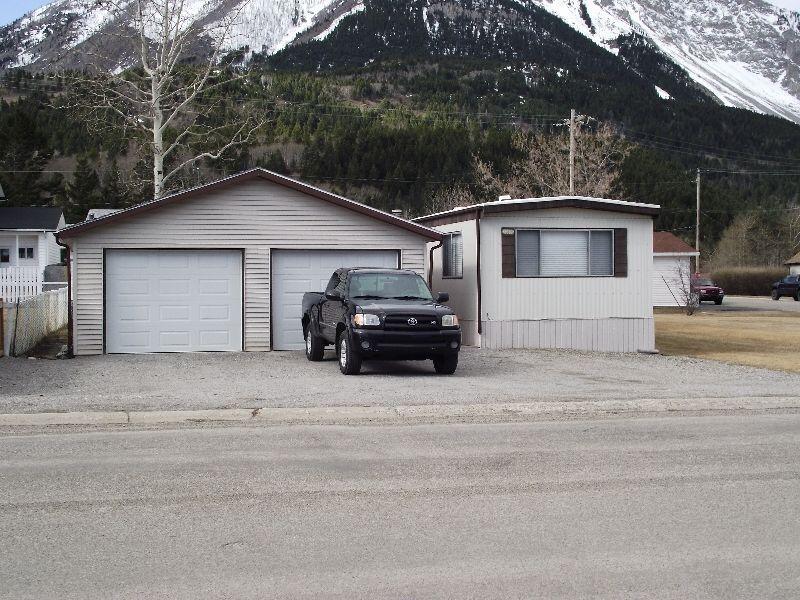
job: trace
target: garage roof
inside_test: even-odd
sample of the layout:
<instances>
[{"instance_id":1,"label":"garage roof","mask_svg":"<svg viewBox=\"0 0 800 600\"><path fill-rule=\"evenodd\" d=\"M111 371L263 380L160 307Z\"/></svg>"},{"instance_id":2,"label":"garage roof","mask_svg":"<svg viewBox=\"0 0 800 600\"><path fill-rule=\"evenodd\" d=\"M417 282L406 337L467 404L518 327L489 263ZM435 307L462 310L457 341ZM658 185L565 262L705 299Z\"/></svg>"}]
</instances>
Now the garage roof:
<instances>
[{"instance_id":1,"label":"garage roof","mask_svg":"<svg viewBox=\"0 0 800 600\"><path fill-rule=\"evenodd\" d=\"M86 231L132 217L140 213L159 208L163 205L190 199L199 195L249 181L261 179L292 189L398 227L432 240L442 240L442 234L432 229L324 190L285 176L260 168L256 168L210 183L139 204L123 210L61 229L57 234L59 238L72 238Z\"/></svg>"},{"instance_id":2,"label":"garage roof","mask_svg":"<svg viewBox=\"0 0 800 600\"><path fill-rule=\"evenodd\" d=\"M697 255L698 251L670 232L653 232L653 250L654 254L676 254Z\"/></svg>"},{"instance_id":3,"label":"garage roof","mask_svg":"<svg viewBox=\"0 0 800 600\"><path fill-rule=\"evenodd\" d=\"M785 264L787 266L800 265L800 252L797 253L797 254L788 260Z\"/></svg>"}]
</instances>

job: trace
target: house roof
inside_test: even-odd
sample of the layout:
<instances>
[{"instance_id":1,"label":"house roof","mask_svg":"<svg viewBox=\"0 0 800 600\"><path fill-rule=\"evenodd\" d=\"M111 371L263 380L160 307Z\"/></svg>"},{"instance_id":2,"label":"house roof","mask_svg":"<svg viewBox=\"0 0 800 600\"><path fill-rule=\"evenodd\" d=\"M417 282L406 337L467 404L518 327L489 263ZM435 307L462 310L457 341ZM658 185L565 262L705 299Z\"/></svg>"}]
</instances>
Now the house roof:
<instances>
[{"instance_id":1,"label":"house roof","mask_svg":"<svg viewBox=\"0 0 800 600\"><path fill-rule=\"evenodd\" d=\"M161 206L188 200L203 194L236 185L247 181L264 180L304 193L319 199L401 228L431 240L442 240L442 234L425 226L407 220L291 178L260 168L256 168L210 183L139 204L119 211L61 229L56 236L60 238L72 238L86 231L133 217L141 213L160 208Z\"/></svg>"},{"instance_id":2,"label":"house roof","mask_svg":"<svg viewBox=\"0 0 800 600\"><path fill-rule=\"evenodd\" d=\"M800 252L798 252L798 253L788 260L785 264L786 266L799 265L800 265Z\"/></svg>"},{"instance_id":3,"label":"house roof","mask_svg":"<svg viewBox=\"0 0 800 600\"><path fill-rule=\"evenodd\" d=\"M39 230L54 231L58 229L63 212L61 208L53 207L4 207L0 209L0 229Z\"/></svg>"},{"instance_id":4,"label":"house roof","mask_svg":"<svg viewBox=\"0 0 800 600\"><path fill-rule=\"evenodd\" d=\"M697 250L670 232L653 232L653 250L654 254L677 254L698 255Z\"/></svg>"},{"instance_id":5,"label":"house roof","mask_svg":"<svg viewBox=\"0 0 800 600\"><path fill-rule=\"evenodd\" d=\"M574 196L551 197L516 199L505 199L462 207L417 218L415 221L428 224L442 224L447 221L458 221L480 211L484 213L497 213L530 210L560 208L582 208L587 209L640 214L652 216L658 215L660 209L659 205L623 201L610 199Z\"/></svg>"}]
</instances>

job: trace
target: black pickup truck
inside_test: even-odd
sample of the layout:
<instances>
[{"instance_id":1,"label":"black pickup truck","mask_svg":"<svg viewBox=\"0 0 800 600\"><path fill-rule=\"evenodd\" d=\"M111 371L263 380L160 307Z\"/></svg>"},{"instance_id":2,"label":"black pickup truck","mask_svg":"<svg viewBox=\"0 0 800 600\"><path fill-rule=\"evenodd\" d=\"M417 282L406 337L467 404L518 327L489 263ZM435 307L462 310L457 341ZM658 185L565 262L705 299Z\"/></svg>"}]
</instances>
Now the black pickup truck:
<instances>
[{"instance_id":1,"label":"black pickup truck","mask_svg":"<svg viewBox=\"0 0 800 600\"><path fill-rule=\"evenodd\" d=\"M449 298L447 294L440 293L435 300L424 279L413 271L394 269L342 268L334 272L324 292L309 292L304 294L302 323L306 346L306 357L312 361L322 361L325 345L335 345L341 372L347 375L358 374L363 360L432 360L437 374L452 374L456 371L461 343L461 331L457 317L451 309L443 305Z\"/></svg>"}]
</instances>

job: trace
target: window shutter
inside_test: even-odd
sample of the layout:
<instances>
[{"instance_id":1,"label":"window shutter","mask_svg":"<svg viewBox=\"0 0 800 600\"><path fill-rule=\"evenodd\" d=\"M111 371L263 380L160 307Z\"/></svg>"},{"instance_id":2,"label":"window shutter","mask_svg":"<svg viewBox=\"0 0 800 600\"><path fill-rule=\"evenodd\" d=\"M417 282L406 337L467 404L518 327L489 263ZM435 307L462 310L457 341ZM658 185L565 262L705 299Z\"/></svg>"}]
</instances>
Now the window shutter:
<instances>
[{"instance_id":1,"label":"window shutter","mask_svg":"<svg viewBox=\"0 0 800 600\"><path fill-rule=\"evenodd\" d=\"M627 229L622 228L614 230L614 277L628 277L628 262L627 239Z\"/></svg>"},{"instance_id":2,"label":"window shutter","mask_svg":"<svg viewBox=\"0 0 800 600\"><path fill-rule=\"evenodd\" d=\"M516 278L516 230L503 228L501 232L502 278Z\"/></svg>"}]
</instances>

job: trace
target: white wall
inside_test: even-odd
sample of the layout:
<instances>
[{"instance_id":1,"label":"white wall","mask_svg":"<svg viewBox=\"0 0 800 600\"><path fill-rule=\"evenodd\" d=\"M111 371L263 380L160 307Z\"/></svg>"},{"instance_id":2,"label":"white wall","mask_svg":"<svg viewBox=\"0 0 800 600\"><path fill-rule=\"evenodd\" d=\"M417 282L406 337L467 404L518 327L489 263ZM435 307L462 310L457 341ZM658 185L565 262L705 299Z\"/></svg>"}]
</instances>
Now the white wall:
<instances>
[{"instance_id":1,"label":"white wall","mask_svg":"<svg viewBox=\"0 0 800 600\"><path fill-rule=\"evenodd\" d=\"M245 182L165 205L114 223L88 230L70 241L73 247L74 350L76 354L97 354L103 352L103 251L107 248L221 248L244 249L244 293L245 351L270 350L270 252L272 248L295 249L373 249L401 250L401 266L424 274L426 238L395 226L282 186L263 180Z\"/></svg>"},{"instance_id":2,"label":"white wall","mask_svg":"<svg viewBox=\"0 0 800 600\"><path fill-rule=\"evenodd\" d=\"M652 350L654 346L652 291L652 218L648 216L583 209L559 208L487 215L481 220L482 315L482 345L492 348L569 348L604 351L629 351ZM501 231L503 227L517 228L627 228L628 258L628 277L532 278L502 278Z\"/></svg>"},{"instance_id":3,"label":"white wall","mask_svg":"<svg viewBox=\"0 0 800 600\"><path fill-rule=\"evenodd\" d=\"M681 306L685 303L691 276L690 256L674 256L654 255L653 262L653 301L655 307L670 307Z\"/></svg>"},{"instance_id":4,"label":"white wall","mask_svg":"<svg viewBox=\"0 0 800 600\"><path fill-rule=\"evenodd\" d=\"M800 274L800 265L793 265L791 266L790 267L790 274Z\"/></svg>"},{"instance_id":5,"label":"white wall","mask_svg":"<svg viewBox=\"0 0 800 600\"><path fill-rule=\"evenodd\" d=\"M463 277L459 279L447 278L442 278L443 248L439 248L434 251L434 262L432 270L432 284L434 295L438 292L446 292L450 294L450 300L447 304L456 312L461 323L462 331L462 343L466 345L479 345L478 331L477 284L477 234L475 220L435 227L439 231L445 233L461 232L463 245Z\"/></svg>"}]
</instances>

